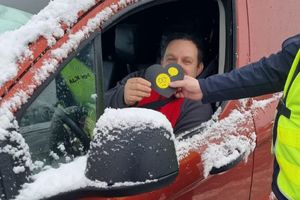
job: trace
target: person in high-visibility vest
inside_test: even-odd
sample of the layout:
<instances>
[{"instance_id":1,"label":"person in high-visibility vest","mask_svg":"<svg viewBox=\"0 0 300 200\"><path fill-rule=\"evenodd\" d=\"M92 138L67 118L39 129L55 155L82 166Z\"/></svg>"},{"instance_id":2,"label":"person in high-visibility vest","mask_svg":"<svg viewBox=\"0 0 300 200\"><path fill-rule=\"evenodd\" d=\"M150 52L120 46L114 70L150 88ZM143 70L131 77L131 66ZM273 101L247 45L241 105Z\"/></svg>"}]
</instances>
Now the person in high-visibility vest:
<instances>
[{"instance_id":1,"label":"person in high-visibility vest","mask_svg":"<svg viewBox=\"0 0 300 200\"><path fill-rule=\"evenodd\" d=\"M183 97L195 100L200 100L204 103L251 97L275 92L284 91L283 96L279 104L273 131L273 151L275 155L274 168L272 187L273 192L277 199L283 200L287 199L294 200L300 200L300 72L300 34L287 39L283 44L281 51L271 55L267 58L263 58L257 62L248 65L240 69L234 70L229 73L220 75L216 75L203 79L197 80L186 75L183 81L170 82L170 87L179 88L176 97Z\"/></svg>"}]
</instances>

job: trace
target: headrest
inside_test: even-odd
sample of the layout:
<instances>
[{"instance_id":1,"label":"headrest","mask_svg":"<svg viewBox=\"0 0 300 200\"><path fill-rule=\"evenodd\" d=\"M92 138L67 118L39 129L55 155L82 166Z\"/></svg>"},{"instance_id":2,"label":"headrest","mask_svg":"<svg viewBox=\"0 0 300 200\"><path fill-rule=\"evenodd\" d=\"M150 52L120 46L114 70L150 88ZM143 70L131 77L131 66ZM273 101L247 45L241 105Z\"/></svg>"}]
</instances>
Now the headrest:
<instances>
[{"instance_id":1,"label":"headrest","mask_svg":"<svg viewBox=\"0 0 300 200\"><path fill-rule=\"evenodd\" d=\"M115 49L117 58L123 62L125 62L130 64L134 62L135 62L137 54L136 40L137 32L137 25L131 24L120 24L116 26L115 35Z\"/></svg>"},{"instance_id":2,"label":"headrest","mask_svg":"<svg viewBox=\"0 0 300 200\"><path fill-rule=\"evenodd\" d=\"M123 63L136 65L139 64L154 64L157 60L157 55L159 48L161 36L161 33L151 28L144 25L130 24L117 24L115 31L115 48L116 58Z\"/></svg>"}]
</instances>

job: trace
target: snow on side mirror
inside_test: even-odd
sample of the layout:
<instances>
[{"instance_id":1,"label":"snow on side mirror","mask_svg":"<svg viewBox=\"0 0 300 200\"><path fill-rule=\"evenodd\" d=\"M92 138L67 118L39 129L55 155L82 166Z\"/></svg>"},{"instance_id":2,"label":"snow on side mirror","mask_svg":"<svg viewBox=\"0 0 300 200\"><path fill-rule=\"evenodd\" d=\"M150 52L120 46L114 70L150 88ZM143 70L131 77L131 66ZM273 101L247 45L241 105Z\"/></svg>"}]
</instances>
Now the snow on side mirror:
<instances>
[{"instance_id":1,"label":"snow on side mirror","mask_svg":"<svg viewBox=\"0 0 300 200\"><path fill-rule=\"evenodd\" d=\"M107 182L109 190L103 191L96 188L90 188L89 194L98 194L108 196L126 196L153 190L168 184L174 180L178 173L178 162L174 143L175 139L170 122L160 113L152 110L137 108L127 108L123 109L106 109L105 113L99 120L94 131L94 137L90 145L90 149L87 160L86 177L93 181Z\"/></svg>"},{"instance_id":2,"label":"snow on side mirror","mask_svg":"<svg viewBox=\"0 0 300 200\"><path fill-rule=\"evenodd\" d=\"M82 158L75 160L74 164L78 165L82 160L86 160L86 166L80 179L79 177L76 184L74 177L71 185L61 186L69 189L62 191L60 186L60 194L52 195L47 199L72 199L84 197L118 197L138 194L154 190L170 184L178 176L178 161L174 142L175 138L171 124L164 115L158 112L151 110L139 108L127 108L123 109L106 109L104 113L98 121L94 130L94 136L91 142L88 154ZM64 173L64 177L69 172L71 177L71 162L68 172ZM81 173L77 172L76 177ZM68 168L68 165L63 166Z\"/></svg>"}]
</instances>

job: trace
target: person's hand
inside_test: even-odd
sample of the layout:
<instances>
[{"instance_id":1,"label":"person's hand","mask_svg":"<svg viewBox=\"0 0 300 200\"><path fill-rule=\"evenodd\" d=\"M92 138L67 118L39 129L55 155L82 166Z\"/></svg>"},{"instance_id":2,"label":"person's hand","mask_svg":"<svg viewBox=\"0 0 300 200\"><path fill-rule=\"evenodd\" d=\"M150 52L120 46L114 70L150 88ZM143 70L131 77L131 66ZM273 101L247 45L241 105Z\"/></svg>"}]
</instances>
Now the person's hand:
<instances>
[{"instance_id":1,"label":"person's hand","mask_svg":"<svg viewBox=\"0 0 300 200\"><path fill-rule=\"evenodd\" d=\"M201 100L203 96L198 80L192 77L185 75L183 80L175 81L170 83L170 87L178 89L175 95L178 98L187 98L193 100Z\"/></svg>"},{"instance_id":2,"label":"person's hand","mask_svg":"<svg viewBox=\"0 0 300 200\"><path fill-rule=\"evenodd\" d=\"M142 78L131 78L129 79L128 79L125 85L124 92L124 99L125 103L127 106L131 106L140 101L145 97L149 97L151 93L151 83L148 81Z\"/></svg>"}]
</instances>

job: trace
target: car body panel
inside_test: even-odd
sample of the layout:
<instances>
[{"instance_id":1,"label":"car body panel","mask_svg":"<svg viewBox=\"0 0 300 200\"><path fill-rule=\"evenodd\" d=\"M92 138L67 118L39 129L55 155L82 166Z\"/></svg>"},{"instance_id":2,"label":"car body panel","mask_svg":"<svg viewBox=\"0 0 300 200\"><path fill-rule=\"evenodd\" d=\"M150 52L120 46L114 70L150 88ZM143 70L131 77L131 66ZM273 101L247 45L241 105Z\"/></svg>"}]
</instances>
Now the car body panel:
<instances>
[{"instance_id":1,"label":"car body panel","mask_svg":"<svg viewBox=\"0 0 300 200\"><path fill-rule=\"evenodd\" d=\"M235 1L236 3L236 19L237 23L236 40L236 45L237 53L236 51L237 61L236 66L239 67L243 66L249 63L250 59L250 46L249 33L248 24L249 26L248 14L247 1L243 0L239 1Z\"/></svg>"},{"instance_id":2,"label":"car body panel","mask_svg":"<svg viewBox=\"0 0 300 200\"><path fill-rule=\"evenodd\" d=\"M252 62L257 60L263 56L267 56L278 51L281 47L282 42L286 39L291 36L299 33L299 26L296 25L299 24L299 10L300 2L293 0L280 1L276 0L267 0L263 3L256 1L247 0L249 17L249 33L251 45L250 46L250 58Z\"/></svg>"}]
</instances>

